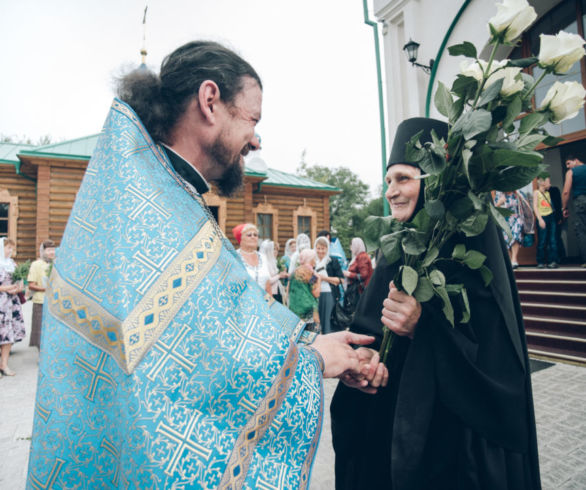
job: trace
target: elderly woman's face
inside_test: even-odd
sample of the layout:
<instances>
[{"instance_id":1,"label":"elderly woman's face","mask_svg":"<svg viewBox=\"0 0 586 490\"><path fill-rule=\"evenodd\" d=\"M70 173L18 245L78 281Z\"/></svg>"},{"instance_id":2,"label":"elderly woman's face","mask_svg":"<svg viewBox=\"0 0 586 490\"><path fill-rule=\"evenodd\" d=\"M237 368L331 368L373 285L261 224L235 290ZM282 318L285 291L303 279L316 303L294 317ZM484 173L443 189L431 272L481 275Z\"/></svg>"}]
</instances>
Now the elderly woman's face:
<instances>
[{"instance_id":1,"label":"elderly woman's face","mask_svg":"<svg viewBox=\"0 0 586 490\"><path fill-rule=\"evenodd\" d=\"M321 241L317 243L315 248L316 250L317 255L320 260L324 258L326 256L327 252L327 246L321 242Z\"/></svg>"},{"instance_id":2,"label":"elderly woman's face","mask_svg":"<svg viewBox=\"0 0 586 490\"><path fill-rule=\"evenodd\" d=\"M420 169L407 164L396 164L391 166L387 172L385 179L388 187L385 196L390 206L392 216L399 221L404 222L409 220L413 214L418 200L421 183L416 177L420 175Z\"/></svg>"},{"instance_id":3,"label":"elderly woman's face","mask_svg":"<svg viewBox=\"0 0 586 490\"><path fill-rule=\"evenodd\" d=\"M241 248L248 250L255 250L258 246L258 231L254 229L249 229L244 233L242 234L241 243Z\"/></svg>"}]
</instances>

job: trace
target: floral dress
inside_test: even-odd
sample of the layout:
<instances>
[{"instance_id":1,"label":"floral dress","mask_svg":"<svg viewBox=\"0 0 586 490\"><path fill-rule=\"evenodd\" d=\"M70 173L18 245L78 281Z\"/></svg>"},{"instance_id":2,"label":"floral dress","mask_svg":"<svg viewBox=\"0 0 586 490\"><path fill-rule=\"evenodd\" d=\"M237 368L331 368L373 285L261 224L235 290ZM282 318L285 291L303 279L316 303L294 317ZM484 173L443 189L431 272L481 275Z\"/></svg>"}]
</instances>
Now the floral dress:
<instances>
[{"instance_id":1,"label":"floral dress","mask_svg":"<svg viewBox=\"0 0 586 490\"><path fill-rule=\"evenodd\" d=\"M0 345L7 344L12 344L21 341L25 336L25 329L24 322L20 300L16 294L9 294L5 292L0 292ZM0 286L6 286L12 284L12 279L10 274L3 269L0 269Z\"/></svg>"},{"instance_id":2,"label":"floral dress","mask_svg":"<svg viewBox=\"0 0 586 490\"><path fill-rule=\"evenodd\" d=\"M519 243L523 243L523 223L520 211L520 204L516 193L512 192L504 192L505 203L501 206L513 212L507 219L512 235L512 239L509 238L507 234L503 231L503 235L508 246L510 248L515 241ZM495 195L495 203L499 201L503 193L497 191Z\"/></svg>"}]
</instances>

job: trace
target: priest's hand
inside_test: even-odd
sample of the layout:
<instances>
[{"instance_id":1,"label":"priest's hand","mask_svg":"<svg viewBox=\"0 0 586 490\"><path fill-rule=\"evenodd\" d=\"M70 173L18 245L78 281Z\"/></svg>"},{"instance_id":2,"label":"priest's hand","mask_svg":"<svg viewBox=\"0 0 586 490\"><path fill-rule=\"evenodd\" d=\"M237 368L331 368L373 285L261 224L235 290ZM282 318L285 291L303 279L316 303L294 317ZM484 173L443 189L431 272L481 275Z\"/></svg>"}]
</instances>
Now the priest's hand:
<instances>
[{"instance_id":1,"label":"priest's hand","mask_svg":"<svg viewBox=\"0 0 586 490\"><path fill-rule=\"evenodd\" d=\"M391 282L388 297L384 300L381 320L384 326L398 335L413 338L416 326L422 312L421 305L415 298L400 291L396 288L393 282Z\"/></svg>"},{"instance_id":2,"label":"priest's hand","mask_svg":"<svg viewBox=\"0 0 586 490\"><path fill-rule=\"evenodd\" d=\"M379 353L373 349L363 347L356 349L362 368L360 376L349 372L344 373L339 377L342 382L348 386L359 390L369 394L375 394L380 386L385 387L388 382L388 369L380 360Z\"/></svg>"},{"instance_id":3,"label":"priest's hand","mask_svg":"<svg viewBox=\"0 0 586 490\"><path fill-rule=\"evenodd\" d=\"M324 362L324 370L323 374L324 378L331 378L338 377L347 371L360 376L363 367L360 361L360 357L356 350L353 349L350 344L361 345L368 345L374 341L374 337L362 335L346 331L342 331L325 335L318 335L311 346L317 350L322 357Z\"/></svg>"}]
</instances>

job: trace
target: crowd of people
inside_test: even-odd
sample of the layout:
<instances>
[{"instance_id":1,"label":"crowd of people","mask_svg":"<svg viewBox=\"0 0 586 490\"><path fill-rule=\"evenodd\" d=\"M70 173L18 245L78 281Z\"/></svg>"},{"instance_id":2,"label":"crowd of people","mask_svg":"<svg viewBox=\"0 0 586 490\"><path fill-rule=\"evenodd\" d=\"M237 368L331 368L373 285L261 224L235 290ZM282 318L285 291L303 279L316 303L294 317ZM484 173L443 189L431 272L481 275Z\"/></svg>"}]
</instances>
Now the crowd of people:
<instances>
[{"instance_id":1,"label":"crowd of people","mask_svg":"<svg viewBox=\"0 0 586 490\"><path fill-rule=\"evenodd\" d=\"M285 305L308 325L309 330L327 334L339 329L340 320L331 317L337 313L336 304L351 319L360 296L368 284L373 271L372 258L367 254L363 240L356 236L351 243L351 260L348 267L341 247L336 247L336 253L330 252L338 238L332 239L330 232L326 230L319 232L312 249L310 237L305 232L286 241L284 255L278 258L278 243L269 239L259 240L259 229L253 223L243 223L233 228L232 233L238 244L237 252L241 258L249 275L262 290L279 302ZM346 318L343 328L348 327L350 320ZM332 323L338 327L333 329Z\"/></svg>"}]
</instances>

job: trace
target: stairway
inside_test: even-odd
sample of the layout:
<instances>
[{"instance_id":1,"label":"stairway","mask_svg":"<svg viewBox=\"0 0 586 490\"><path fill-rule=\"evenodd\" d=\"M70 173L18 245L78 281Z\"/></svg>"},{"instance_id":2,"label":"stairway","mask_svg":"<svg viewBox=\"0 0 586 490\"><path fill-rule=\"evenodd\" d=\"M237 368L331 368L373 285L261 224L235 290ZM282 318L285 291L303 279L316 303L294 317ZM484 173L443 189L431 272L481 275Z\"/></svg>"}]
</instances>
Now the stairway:
<instances>
[{"instance_id":1,"label":"stairway","mask_svg":"<svg viewBox=\"0 0 586 490\"><path fill-rule=\"evenodd\" d=\"M529 354L565 361L570 361L586 364L586 269L575 267L562 267L558 269L542 269L523 267L514 271L520 298L526 332Z\"/></svg>"}]
</instances>

